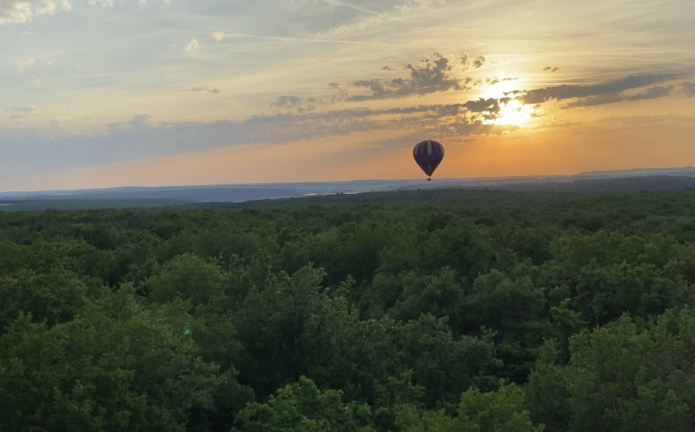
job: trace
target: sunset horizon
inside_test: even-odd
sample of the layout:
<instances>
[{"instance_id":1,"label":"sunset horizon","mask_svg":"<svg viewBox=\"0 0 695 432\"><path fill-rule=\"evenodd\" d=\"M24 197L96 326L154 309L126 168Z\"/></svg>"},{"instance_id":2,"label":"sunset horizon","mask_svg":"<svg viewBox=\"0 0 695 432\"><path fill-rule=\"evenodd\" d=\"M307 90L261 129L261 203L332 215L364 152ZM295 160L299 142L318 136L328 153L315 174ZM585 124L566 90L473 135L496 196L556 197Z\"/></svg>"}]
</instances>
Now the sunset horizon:
<instances>
[{"instance_id":1,"label":"sunset horizon","mask_svg":"<svg viewBox=\"0 0 695 432\"><path fill-rule=\"evenodd\" d=\"M502 1L459 3L430 0L373 1L313 0L230 2L39 0L0 0L0 36L9 47L0 66L3 94L0 104L0 191L102 188L126 186L162 186L347 181L366 179L426 179L412 157L413 146L426 138L441 142L447 153L432 179L572 175L589 171L674 168L695 165L695 34L688 21L695 13L693 2L675 1L666 6L644 1L574 2L529 1L512 5Z\"/></svg>"}]
</instances>

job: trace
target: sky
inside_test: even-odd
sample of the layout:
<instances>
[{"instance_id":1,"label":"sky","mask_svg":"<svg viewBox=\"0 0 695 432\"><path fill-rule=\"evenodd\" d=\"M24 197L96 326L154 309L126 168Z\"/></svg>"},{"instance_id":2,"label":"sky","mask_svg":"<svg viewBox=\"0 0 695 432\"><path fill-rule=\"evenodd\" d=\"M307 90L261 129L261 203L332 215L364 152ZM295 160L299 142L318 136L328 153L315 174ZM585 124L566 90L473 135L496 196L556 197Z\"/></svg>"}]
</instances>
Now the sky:
<instances>
[{"instance_id":1,"label":"sky","mask_svg":"<svg viewBox=\"0 0 695 432\"><path fill-rule=\"evenodd\" d=\"M237 183L303 182L426 178L412 159L412 147L423 139L437 139L447 151L433 178L457 178L576 174L584 171L695 166L695 1L683 0L390 0L0 0L0 187L1 191Z\"/></svg>"}]
</instances>

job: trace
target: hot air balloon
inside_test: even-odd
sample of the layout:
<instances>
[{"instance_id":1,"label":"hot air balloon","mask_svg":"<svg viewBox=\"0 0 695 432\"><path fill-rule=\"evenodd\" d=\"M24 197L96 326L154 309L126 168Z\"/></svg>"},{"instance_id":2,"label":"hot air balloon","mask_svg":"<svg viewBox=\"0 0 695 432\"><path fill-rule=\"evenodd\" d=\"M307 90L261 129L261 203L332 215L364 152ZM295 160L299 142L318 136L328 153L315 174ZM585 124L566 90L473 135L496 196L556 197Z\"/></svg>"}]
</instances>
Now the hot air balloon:
<instances>
[{"instance_id":1,"label":"hot air balloon","mask_svg":"<svg viewBox=\"0 0 695 432\"><path fill-rule=\"evenodd\" d=\"M413 155L416 162L428 177L427 180L431 182L431 176L444 157L444 148L439 142L432 140L424 140L415 145L413 151Z\"/></svg>"}]
</instances>

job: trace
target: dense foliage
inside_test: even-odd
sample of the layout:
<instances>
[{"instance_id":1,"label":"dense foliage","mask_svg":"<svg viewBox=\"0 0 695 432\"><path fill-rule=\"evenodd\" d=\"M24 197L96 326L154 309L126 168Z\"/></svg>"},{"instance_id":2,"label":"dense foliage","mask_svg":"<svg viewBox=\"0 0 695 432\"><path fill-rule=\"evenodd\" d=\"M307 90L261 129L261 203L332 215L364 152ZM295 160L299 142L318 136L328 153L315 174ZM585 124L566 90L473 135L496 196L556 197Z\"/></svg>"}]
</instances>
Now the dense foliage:
<instances>
[{"instance_id":1,"label":"dense foliage","mask_svg":"<svg viewBox=\"0 0 695 432\"><path fill-rule=\"evenodd\" d=\"M695 429L695 219L695 191L608 194L555 194L436 190L271 201L216 209L164 209L20 212L0 214L0 431L403 431L687 431Z\"/></svg>"}]
</instances>

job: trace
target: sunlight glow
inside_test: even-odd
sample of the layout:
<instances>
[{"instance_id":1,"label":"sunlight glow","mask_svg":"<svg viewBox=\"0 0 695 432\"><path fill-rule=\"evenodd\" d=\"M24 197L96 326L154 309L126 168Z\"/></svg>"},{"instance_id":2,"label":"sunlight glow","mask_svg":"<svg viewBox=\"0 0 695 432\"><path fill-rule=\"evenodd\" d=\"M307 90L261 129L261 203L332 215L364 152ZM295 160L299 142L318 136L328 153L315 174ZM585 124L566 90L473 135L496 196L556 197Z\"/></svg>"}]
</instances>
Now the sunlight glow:
<instances>
[{"instance_id":1,"label":"sunlight glow","mask_svg":"<svg viewBox=\"0 0 695 432\"><path fill-rule=\"evenodd\" d=\"M494 81L483 88L483 93L478 96L484 99L493 98L499 99L505 97L512 97L512 94L519 89L519 78L514 78L506 77Z\"/></svg>"},{"instance_id":2,"label":"sunlight glow","mask_svg":"<svg viewBox=\"0 0 695 432\"><path fill-rule=\"evenodd\" d=\"M482 122L486 124L503 125L507 125L522 126L531 119L532 111L532 107L528 105L523 104L517 100L513 99L505 104L501 103L500 106L500 110L496 118L485 120Z\"/></svg>"}]
</instances>

